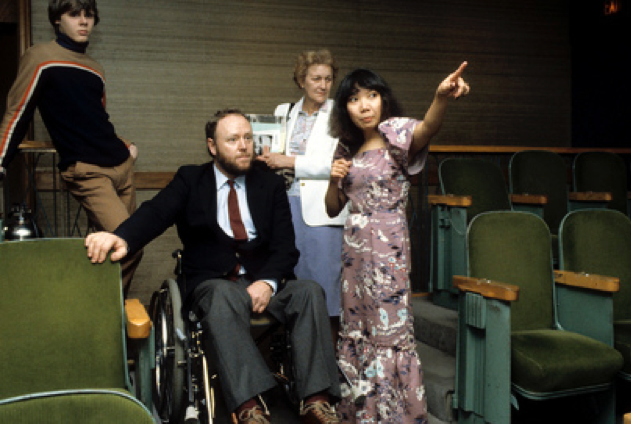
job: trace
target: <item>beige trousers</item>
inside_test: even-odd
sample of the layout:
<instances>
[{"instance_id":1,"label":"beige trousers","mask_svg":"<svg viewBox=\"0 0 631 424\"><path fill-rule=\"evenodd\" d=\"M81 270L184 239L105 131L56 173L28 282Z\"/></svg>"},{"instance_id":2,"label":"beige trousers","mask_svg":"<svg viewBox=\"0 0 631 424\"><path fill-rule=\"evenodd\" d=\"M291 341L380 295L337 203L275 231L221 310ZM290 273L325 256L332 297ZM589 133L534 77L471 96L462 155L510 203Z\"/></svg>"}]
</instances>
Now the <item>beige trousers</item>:
<instances>
[{"instance_id":1,"label":"beige trousers","mask_svg":"<svg viewBox=\"0 0 631 424\"><path fill-rule=\"evenodd\" d=\"M98 231L113 231L136 210L136 198L133 168L133 160L131 155L126 162L114 167L105 167L79 162L68 167L61 175L69 190L86 211L90 224ZM126 295L128 292L133 276L142 256L142 250L136 254L121 261L123 288Z\"/></svg>"}]
</instances>

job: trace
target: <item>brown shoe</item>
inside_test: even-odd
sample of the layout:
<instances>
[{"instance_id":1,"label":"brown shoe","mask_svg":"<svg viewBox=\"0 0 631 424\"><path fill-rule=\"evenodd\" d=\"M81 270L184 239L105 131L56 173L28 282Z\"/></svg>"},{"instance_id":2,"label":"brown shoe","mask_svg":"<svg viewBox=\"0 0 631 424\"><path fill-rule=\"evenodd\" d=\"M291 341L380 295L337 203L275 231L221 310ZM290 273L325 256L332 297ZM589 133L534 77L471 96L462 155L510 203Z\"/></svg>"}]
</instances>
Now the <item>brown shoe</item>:
<instances>
[{"instance_id":1,"label":"brown shoe","mask_svg":"<svg viewBox=\"0 0 631 424\"><path fill-rule=\"evenodd\" d=\"M319 401L315 401L301 406L300 417L300 422L303 424L337 424L341 422L334 408L327 402Z\"/></svg>"},{"instance_id":2,"label":"brown shoe","mask_svg":"<svg viewBox=\"0 0 631 424\"><path fill-rule=\"evenodd\" d=\"M237 416L236 416L238 424L270 424L270 414L261 407L258 405L250 409L241 410Z\"/></svg>"}]
</instances>

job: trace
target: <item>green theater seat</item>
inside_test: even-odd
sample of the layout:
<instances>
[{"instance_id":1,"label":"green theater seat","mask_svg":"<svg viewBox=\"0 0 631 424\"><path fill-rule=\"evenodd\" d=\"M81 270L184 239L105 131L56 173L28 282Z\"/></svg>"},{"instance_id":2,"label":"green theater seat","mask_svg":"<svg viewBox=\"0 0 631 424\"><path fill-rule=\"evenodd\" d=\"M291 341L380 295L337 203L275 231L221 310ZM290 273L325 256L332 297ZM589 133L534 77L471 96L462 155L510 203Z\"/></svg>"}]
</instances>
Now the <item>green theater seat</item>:
<instances>
[{"instance_id":1,"label":"green theater seat","mask_svg":"<svg viewBox=\"0 0 631 424\"><path fill-rule=\"evenodd\" d=\"M517 409L552 399L586 396L596 404L592 423L614 423L615 377L624 363L621 354L613 348L613 325L611 315L602 312L602 307L612 307L612 295L618 288L618 280L553 271L549 228L541 218L531 213L506 211L483 213L472 220L467 231L468 276L456 276L453 283L459 290L459 314L457 356L457 370L454 403L459 423L511 423L511 404ZM580 317L567 317L559 312L568 310L567 301L571 308L580 307ZM588 322L587 328L580 327L583 322Z\"/></svg>"},{"instance_id":2,"label":"green theater seat","mask_svg":"<svg viewBox=\"0 0 631 424\"><path fill-rule=\"evenodd\" d=\"M126 324L123 306L119 265L108 262L101 265L93 265L87 257L82 239L39 239L26 241L0 243L0 344L0 423L154 423L152 415L146 406L130 393L131 388L126 351Z\"/></svg>"},{"instance_id":3,"label":"green theater seat","mask_svg":"<svg viewBox=\"0 0 631 424\"><path fill-rule=\"evenodd\" d=\"M547 202L543 208L543 218L550 230L552 239L551 243L553 254L554 266L558 267L558 236L559 226L563 218L569 211L584 208L606 207L607 203L611 198L611 194L593 190L589 193L585 190L580 189L573 192L569 192L569 168L563 158L555 152L544 150L526 150L515 153L511 158L509 169L510 190L513 195L526 193L543 195L547 197Z\"/></svg>"},{"instance_id":4,"label":"green theater seat","mask_svg":"<svg viewBox=\"0 0 631 424\"><path fill-rule=\"evenodd\" d=\"M563 221L561 227L561 269L577 272L613 277L619 279L620 290L613 295L613 311L603 311L613 315L614 331L614 346L623 356L625 363L619 375L625 380L631 382L631 220L625 215L615 210L584 210L571 213ZM568 315L574 311L567 311Z\"/></svg>"},{"instance_id":5,"label":"green theater seat","mask_svg":"<svg viewBox=\"0 0 631 424\"><path fill-rule=\"evenodd\" d=\"M481 213L491 211L516 210L532 212L541 215L546 201L545 196L520 195L516 196L509 195L508 188L502 171L496 163L489 160L470 158L449 158L442 161L439 166L440 194L428 196L428 202L431 206L431 244L430 289L434 304L457 310L457 292L452 286L452 276L466 274L467 264L467 255L465 245L466 227L471 220Z\"/></svg>"},{"instance_id":6,"label":"green theater seat","mask_svg":"<svg viewBox=\"0 0 631 424\"><path fill-rule=\"evenodd\" d=\"M629 215L629 199L627 184L628 177L626 164L620 156L614 153L601 151L593 151L580 153L574 158L573 165L573 182L575 191L588 192L607 192L611 193L612 199L607 204L607 208L617 210L625 215Z\"/></svg>"}]
</instances>

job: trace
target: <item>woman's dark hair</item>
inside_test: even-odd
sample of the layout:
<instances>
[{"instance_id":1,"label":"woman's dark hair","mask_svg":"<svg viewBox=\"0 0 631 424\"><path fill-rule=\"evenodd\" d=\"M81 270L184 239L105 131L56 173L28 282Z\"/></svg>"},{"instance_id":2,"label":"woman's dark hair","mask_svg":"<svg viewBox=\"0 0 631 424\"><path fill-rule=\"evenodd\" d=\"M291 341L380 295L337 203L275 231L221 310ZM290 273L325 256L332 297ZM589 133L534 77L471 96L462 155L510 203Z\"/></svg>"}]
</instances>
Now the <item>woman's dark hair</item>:
<instances>
[{"instance_id":1,"label":"woman's dark hair","mask_svg":"<svg viewBox=\"0 0 631 424\"><path fill-rule=\"evenodd\" d=\"M390 88L383 78L371 70L361 68L353 71L344 77L339 86L335 96L335 104L331 115L330 124L330 132L333 137L339 138L342 143L348 147L353 155L360 146L363 141L363 133L355 125L352 121L348 113L347 104L350 97L358 92L360 88L377 91L380 95L382 102L381 122L391 117L401 116L402 112L400 105L394 96Z\"/></svg>"},{"instance_id":2,"label":"woman's dark hair","mask_svg":"<svg viewBox=\"0 0 631 424\"><path fill-rule=\"evenodd\" d=\"M58 24L56 23L61 17L64 14L71 11L75 11L79 12L83 10L87 12L92 12L94 19L94 25L96 26L100 20L96 3L96 0L50 0L48 10L49 21L57 33L58 29Z\"/></svg>"}]
</instances>

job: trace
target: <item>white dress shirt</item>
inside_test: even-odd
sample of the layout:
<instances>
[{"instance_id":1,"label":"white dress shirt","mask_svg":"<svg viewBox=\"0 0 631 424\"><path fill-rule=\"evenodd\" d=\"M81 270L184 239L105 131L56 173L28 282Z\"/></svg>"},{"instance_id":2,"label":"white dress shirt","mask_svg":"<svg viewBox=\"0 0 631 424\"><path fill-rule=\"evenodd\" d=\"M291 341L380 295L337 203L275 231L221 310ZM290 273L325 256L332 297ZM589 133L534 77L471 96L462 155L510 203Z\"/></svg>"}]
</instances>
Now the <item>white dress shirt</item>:
<instances>
[{"instance_id":1,"label":"white dress shirt","mask_svg":"<svg viewBox=\"0 0 631 424\"><path fill-rule=\"evenodd\" d=\"M230 189L228 182L229 179L213 165L215 175L217 190L217 216L218 224L227 235L234 237L230 223L228 208L228 197ZM239 209L241 217L243 223L248 237L248 241L257 237L257 232L250 213L247 201L247 195L245 183L245 176L243 175L234 179L234 185L237 195ZM277 288L277 282L273 280L262 280L269 284L275 295ZM247 272L242 265L238 274L244 274Z\"/></svg>"}]
</instances>

